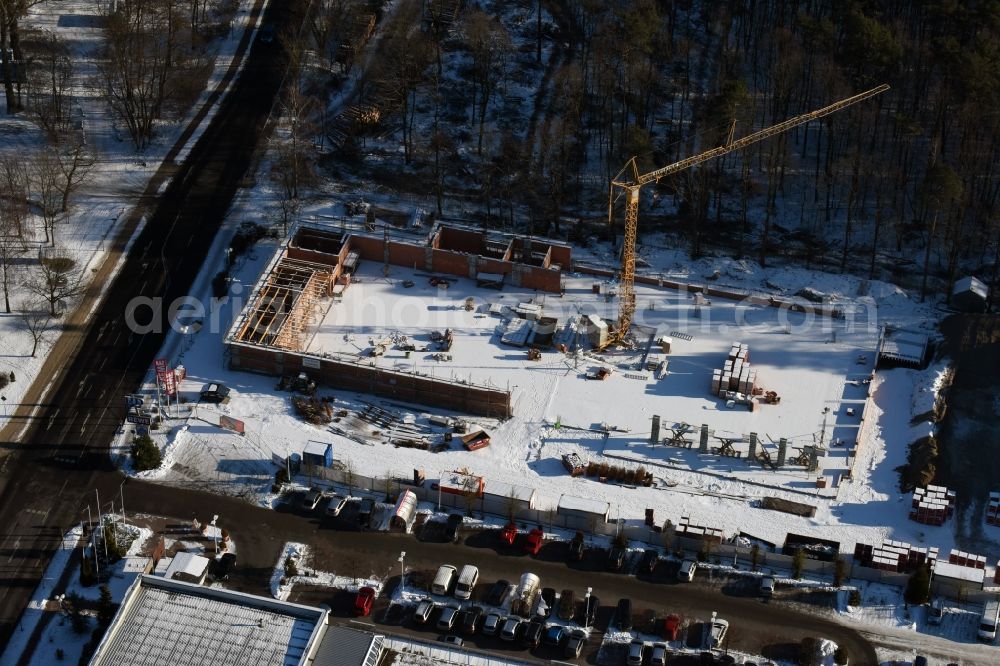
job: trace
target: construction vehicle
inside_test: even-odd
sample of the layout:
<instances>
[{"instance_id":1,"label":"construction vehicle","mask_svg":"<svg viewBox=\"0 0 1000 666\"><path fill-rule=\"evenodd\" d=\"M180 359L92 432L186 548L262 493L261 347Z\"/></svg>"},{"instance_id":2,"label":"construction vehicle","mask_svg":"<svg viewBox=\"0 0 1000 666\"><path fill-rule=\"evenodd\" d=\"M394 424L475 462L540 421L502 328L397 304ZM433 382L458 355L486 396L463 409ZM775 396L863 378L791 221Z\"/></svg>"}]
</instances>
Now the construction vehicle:
<instances>
[{"instance_id":1,"label":"construction vehicle","mask_svg":"<svg viewBox=\"0 0 1000 666\"><path fill-rule=\"evenodd\" d=\"M735 120L730 128L725 144L641 175L636 158L632 157L611 181L608 206L608 221L612 225L616 190L624 191L625 198L625 224L618 294L620 298L619 313L617 324L600 349L625 342L628 336L635 309L634 279L635 275L635 247L637 232L639 199L642 187L702 163L738 150L791 129L800 125L833 113L882 93L890 88L886 83L877 87L811 112L797 116L734 141Z\"/></svg>"}]
</instances>

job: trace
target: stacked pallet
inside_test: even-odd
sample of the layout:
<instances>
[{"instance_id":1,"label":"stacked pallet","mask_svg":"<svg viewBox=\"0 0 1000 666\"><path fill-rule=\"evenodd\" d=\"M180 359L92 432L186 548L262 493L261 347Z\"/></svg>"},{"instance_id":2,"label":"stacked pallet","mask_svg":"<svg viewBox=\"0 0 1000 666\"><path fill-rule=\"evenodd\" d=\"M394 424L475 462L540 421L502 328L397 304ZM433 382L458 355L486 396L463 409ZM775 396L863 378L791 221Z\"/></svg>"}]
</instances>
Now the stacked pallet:
<instances>
[{"instance_id":1,"label":"stacked pallet","mask_svg":"<svg viewBox=\"0 0 1000 666\"><path fill-rule=\"evenodd\" d=\"M1000 492L990 492L989 499L986 511L986 523L995 526L1000 526Z\"/></svg>"},{"instance_id":2,"label":"stacked pallet","mask_svg":"<svg viewBox=\"0 0 1000 666\"><path fill-rule=\"evenodd\" d=\"M719 528L716 528L698 525L691 523L689 517L685 516L680 519L680 523L675 527L675 534L681 536L692 539L696 539L716 543L722 543L724 539L723 531Z\"/></svg>"},{"instance_id":3,"label":"stacked pallet","mask_svg":"<svg viewBox=\"0 0 1000 666\"><path fill-rule=\"evenodd\" d=\"M915 547L907 543L891 540L886 540L879 544L873 545L859 543L855 544L854 557L856 562L863 566L893 573L909 573L918 568L927 565L932 565L938 558L938 548Z\"/></svg>"},{"instance_id":4,"label":"stacked pallet","mask_svg":"<svg viewBox=\"0 0 1000 666\"><path fill-rule=\"evenodd\" d=\"M750 366L748 345L738 342L734 342L724 365L721 369L713 371L711 390L712 394L725 398L729 397L726 392L733 392L745 395L752 395L757 386L756 370Z\"/></svg>"},{"instance_id":5,"label":"stacked pallet","mask_svg":"<svg viewBox=\"0 0 1000 666\"><path fill-rule=\"evenodd\" d=\"M977 555L963 551L953 550L949 551L948 562L952 564L976 569L985 570L986 566L986 557L982 555Z\"/></svg>"},{"instance_id":6,"label":"stacked pallet","mask_svg":"<svg viewBox=\"0 0 1000 666\"><path fill-rule=\"evenodd\" d=\"M911 503L910 519L923 524L940 526L953 514L955 505L955 492L941 486L930 485L925 488L915 488Z\"/></svg>"}]
</instances>

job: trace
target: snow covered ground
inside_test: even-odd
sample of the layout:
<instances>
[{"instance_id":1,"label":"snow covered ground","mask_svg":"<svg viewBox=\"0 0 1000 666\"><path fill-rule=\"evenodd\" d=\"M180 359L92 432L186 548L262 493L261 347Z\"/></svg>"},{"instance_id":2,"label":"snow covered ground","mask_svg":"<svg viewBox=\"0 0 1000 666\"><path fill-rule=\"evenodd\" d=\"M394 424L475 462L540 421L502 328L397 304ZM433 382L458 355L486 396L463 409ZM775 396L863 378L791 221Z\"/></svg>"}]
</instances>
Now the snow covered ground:
<instances>
[{"instance_id":1,"label":"snow covered ground","mask_svg":"<svg viewBox=\"0 0 1000 666\"><path fill-rule=\"evenodd\" d=\"M22 28L42 30L57 35L69 50L74 66L70 91L74 108L79 108L88 145L98 156L95 165L81 188L71 199L69 210L56 225L58 254L75 259L86 283L108 255L111 239L167 153L190 122L203 107L229 67L244 31L257 29L249 23L253 0L241 0L229 35L215 45L214 67L208 78L206 89L184 117L176 121L157 123L155 140L139 154L122 129L115 126L104 98L93 84L98 78L97 55L102 43L100 4L89 0L50 0L31 6ZM30 356L32 341L18 313L6 314L0 311L0 337L4 342L5 355L0 363L0 371L15 373L16 381L0 392L6 399L0 409L0 429L4 426L37 374L58 335L58 327L54 327L41 343L34 358ZM20 116L6 116L5 111L0 117L0 156L23 154L39 148L43 142L42 134L33 123ZM217 102L206 115L178 158L185 156L219 108ZM37 228L27 240L30 246L29 257L44 244L40 220L36 220ZM22 290L15 285L11 305L17 308ZM78 299L68 299L67 311L76 306Z\"/></svg>"}]
</instances>

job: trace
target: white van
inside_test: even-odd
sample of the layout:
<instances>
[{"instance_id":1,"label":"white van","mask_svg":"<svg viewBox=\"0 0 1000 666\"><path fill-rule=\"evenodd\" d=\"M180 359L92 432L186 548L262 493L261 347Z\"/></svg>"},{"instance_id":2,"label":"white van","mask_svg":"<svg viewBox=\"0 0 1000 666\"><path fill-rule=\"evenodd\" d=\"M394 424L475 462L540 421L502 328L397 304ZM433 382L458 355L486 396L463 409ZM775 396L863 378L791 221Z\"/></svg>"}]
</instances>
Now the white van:
<instances>
[{"instance_id":1,"label":"white van","mask_svg":"<svg viewBox=\"0 0 1000 666\"><path fill-rule=\"evenodd\" d=\"M440 567L432 583L432 593L438 595L447 595L457 574L457 569L454 565L445 564Z\"/></svg>"},{"instance_id":2,"label":"white van","mask_svg":"<svg viewBox=\"0 0 1000 666\"><path fill-rule=\"evenodd\" d=\"M477 584L479 575L478 568L472 565L465 565L460 572L454 595L456 598L466 600L470 599L474 588Z\"/></svg>"},{"instance_id":3,"label":"white van","mask_svg":"<svg viewBox=\"0 0 1000 666\"><path fill-rule=\"evenodd\" d=\"M992 600L986 602L977 635L979 640L987 642L993 642L997 636L998 626L1000 623L1000 600Z\"/></svg>"},{"instance_id":4,"label":"white van","mask_svg":"<svg viewBox=\"0 0 1000 666\"><path fill-rule=\"evenodd\" d=\"M697 561L688 559L683 561L678 572L678 579L685 582L690 582L693 580L697 567Z\"/></svg>"}]
</instances>

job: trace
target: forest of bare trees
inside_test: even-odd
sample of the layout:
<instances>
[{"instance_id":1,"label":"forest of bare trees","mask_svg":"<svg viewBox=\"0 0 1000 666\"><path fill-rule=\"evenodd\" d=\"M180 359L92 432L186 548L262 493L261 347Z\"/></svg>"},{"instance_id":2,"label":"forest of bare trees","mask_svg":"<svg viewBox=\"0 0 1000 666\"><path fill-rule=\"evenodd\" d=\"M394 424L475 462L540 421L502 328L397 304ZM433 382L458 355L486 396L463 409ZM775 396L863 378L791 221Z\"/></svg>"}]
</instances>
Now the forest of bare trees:
<instances>
[{"instance_id":1,"label":"forest of bare trees","mask_svg":"<svg viewBox=\"0 0 1000 666\"><path fill-rule=\"evenodd\" d=\"M734 120L738 137L885 82L892 90L874 99L661 182L644 195L640 232L670 231L695 255L718 250L768 263L780 255L807 265L902 281L929 294L945 294L954 279L968 270L995 284L1000 254L998 104L1000 97L1000 7L994 2L782 1L543 0L539 16L535 3L465 2L453 17L448 13L458 3L436 0L420 3L421 32L401 8L380 22L381 39L356 101L380 104L382 113L376 125L346 124L347 139L329 139L356 165L359 145L380 153L378 177L398 187L402 169L413 193L434 193L439 215L449 215L449 202L478 203L485 224L582 239L593 235L607 198L607 180L634 154L645 167L658 167L723 143ZM381 3L324 1L312 38L327 65L311 75L336 79L337 40L348 38L330 27L334 15L346 26L360 14L381 11ZM387 136L396 136L400 152L364 136Z\"/></svg>"}]
</instances>

